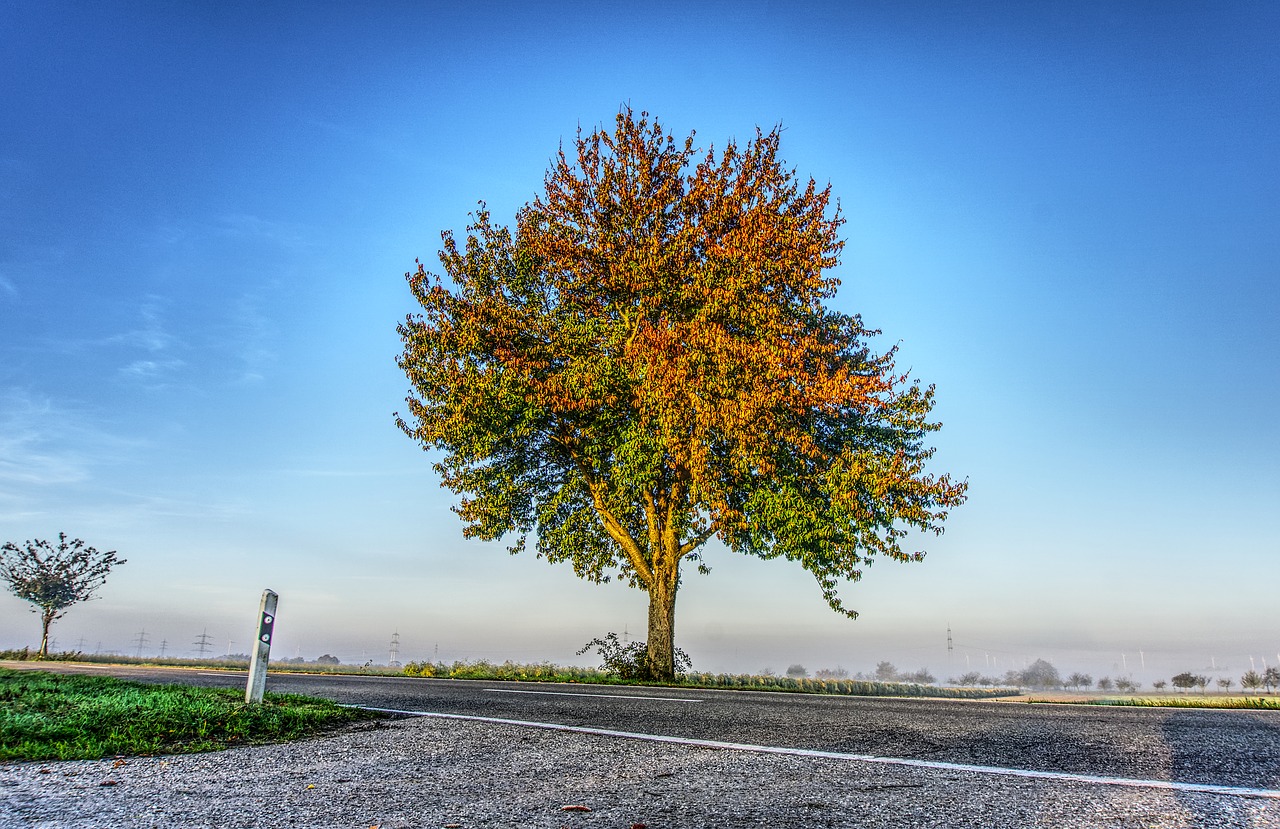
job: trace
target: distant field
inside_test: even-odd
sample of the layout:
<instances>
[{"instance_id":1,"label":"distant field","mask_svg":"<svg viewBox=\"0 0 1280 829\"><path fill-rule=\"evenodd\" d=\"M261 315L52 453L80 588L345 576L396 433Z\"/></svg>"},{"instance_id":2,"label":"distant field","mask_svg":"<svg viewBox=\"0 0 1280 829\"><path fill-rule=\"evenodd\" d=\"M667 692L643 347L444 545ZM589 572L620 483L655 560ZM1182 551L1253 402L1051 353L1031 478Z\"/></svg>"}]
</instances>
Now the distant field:
<instances>
[{"instance_id":1,"label":"distant field","mask_svg":"<svg viewBox=\"0 0 1280 829\"><path fill-rule=\"evenodd\" d=\"M550 682L617 685L659 685L664 684L621 679L600 669L548 664L495 663L481 660L447 663L411 662L402 667L316 664L312 663L272 662L270 672L390 676L417 676L433 678ZM944 687L901 682L883 682L854 679L825 679L690 672L674 685L682 687L766 691L834 695L946 698L975 700L1019 696L1019 689L1003 688ZM247 662L240 660L159 659L70 653L53 655L49 661L71 663L108 664L229 670L246 670ZM0 652L0 660L34 661L28 651Z\"/></svg>"}]
</instances>

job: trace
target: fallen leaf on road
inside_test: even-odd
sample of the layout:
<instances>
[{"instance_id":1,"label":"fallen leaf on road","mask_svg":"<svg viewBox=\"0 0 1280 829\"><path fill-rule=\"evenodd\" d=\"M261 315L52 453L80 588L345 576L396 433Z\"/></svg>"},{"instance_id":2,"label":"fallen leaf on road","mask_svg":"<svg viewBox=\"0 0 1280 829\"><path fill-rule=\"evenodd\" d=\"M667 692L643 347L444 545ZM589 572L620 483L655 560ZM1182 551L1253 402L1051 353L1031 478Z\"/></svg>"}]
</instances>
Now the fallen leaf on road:
<instances>
[{"instance_id":1,"label":"fallen leaf on road","mask_svg":"<svg viewBox=\"0 0 1280 829\"><path fill-rule=\"evenodd\" d=\"M112 765L113 768L118 768L128 764L126 760L120 759L116 759Z\"/></svg>"},{"instance_id":2,"label":"fallen leaf on road","mask_svg":"<svg viewBox=\"0 0 1280 829\"><path fill-rule=\"evenodd\" d=\"M118 785L117 781L109 779L101 781L98 785L101 787L107 787L114 786Z\"/></svg>"},{"instance_id":3,"label":"fallen leaf on road","mask_svg":"<svg viewBox=\"0 0 1280 829\"><path fill-rule=\"evenodd\" d=\"M568 805L561 806L561 811L572 812L591 812L592 810L589 806L583 805L577 805L572 804Z\"/></svg>"}]
</instances>

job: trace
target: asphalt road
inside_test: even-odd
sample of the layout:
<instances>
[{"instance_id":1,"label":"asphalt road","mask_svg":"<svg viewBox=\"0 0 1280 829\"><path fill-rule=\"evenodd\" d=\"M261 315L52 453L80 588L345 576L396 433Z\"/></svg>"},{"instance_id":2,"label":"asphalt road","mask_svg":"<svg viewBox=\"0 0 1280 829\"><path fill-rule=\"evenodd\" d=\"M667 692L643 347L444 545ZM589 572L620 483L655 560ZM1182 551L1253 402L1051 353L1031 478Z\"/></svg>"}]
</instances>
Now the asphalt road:
<instances>
[{"instance_id":1,"label":"asphalt road","mask_svg":"<svg viewBox=\"0 0 1280 829\"><path fill-rule=\"evenodd\" d=\"M1165 709L846 697L704 690L272 673L267 690L324 697L342 703L390 709L548 723L696 739L1031 770L1280 790L1280 711ZM141 680L243 688L246 675L182 669L50 666L40 667L116 675Z\"/></svg>"}]
</instances>

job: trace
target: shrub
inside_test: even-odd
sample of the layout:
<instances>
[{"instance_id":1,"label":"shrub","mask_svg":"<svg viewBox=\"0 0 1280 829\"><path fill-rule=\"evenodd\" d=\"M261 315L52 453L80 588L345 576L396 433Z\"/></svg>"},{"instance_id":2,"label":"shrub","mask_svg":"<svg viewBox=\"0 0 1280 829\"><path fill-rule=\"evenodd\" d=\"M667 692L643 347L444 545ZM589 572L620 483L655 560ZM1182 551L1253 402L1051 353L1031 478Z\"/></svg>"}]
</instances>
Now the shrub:
<instances>
[{"instance_id":1,"label":"shrub","mask_svg":"<svg viewBox=\"0 0 1280 829\"><path fill-rule=\"evenodd\" d=\"M625 645L620 642L617 633L609 632L605 637L591 640L578 651L577 655L583 655L593 648L597 650L602 660L601 671L625 680L656 680L660 678L649 664L647 646L646 642L633 642ZM681 648L674 648L674 666L677 676L691 668L691 660Z\"/></svg>"}]
</instances>

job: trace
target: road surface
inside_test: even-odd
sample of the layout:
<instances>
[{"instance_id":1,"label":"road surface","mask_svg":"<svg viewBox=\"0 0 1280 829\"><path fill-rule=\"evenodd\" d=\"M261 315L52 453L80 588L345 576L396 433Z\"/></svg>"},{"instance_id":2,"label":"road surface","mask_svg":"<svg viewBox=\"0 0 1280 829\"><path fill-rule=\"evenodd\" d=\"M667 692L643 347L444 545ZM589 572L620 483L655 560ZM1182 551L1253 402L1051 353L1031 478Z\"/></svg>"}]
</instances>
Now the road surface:
<instances>
[{"instance_id":1,"label":"road surface","mask_svg":"<svg viewBox=\"0 0 1280 829\"><path fill-rule=\"evenodd\" d=\"M309 694L347 704L387 709L549 724L695 740L1010 769L1280 791L1280 711L1139 708L806 695L781 693L362 676L270 673L268 692ZM98 666L67 668L155 682L175 682L224 687L244 687L244 672Z\"/></svg>"},{"instance_id":2,"label":"road surface","mask_svg":"<svg viewBox=\"0 0 1280 829\"><path fill-rule=\"evenodd\" d=\"M1280 712L1160 710L813 696L747 692L272 673L269 691L308 693L345 703L433 714L374 723L298 743L238 748L207 754L43 764L0 764L0 828L129 829L300 827L622 829L813 827L989 829L996 827L1079 829L1280 829ZM245 673L9 663L17 667L114 674L141 680L244 688Z\"/></svg>"}]
</instances>

